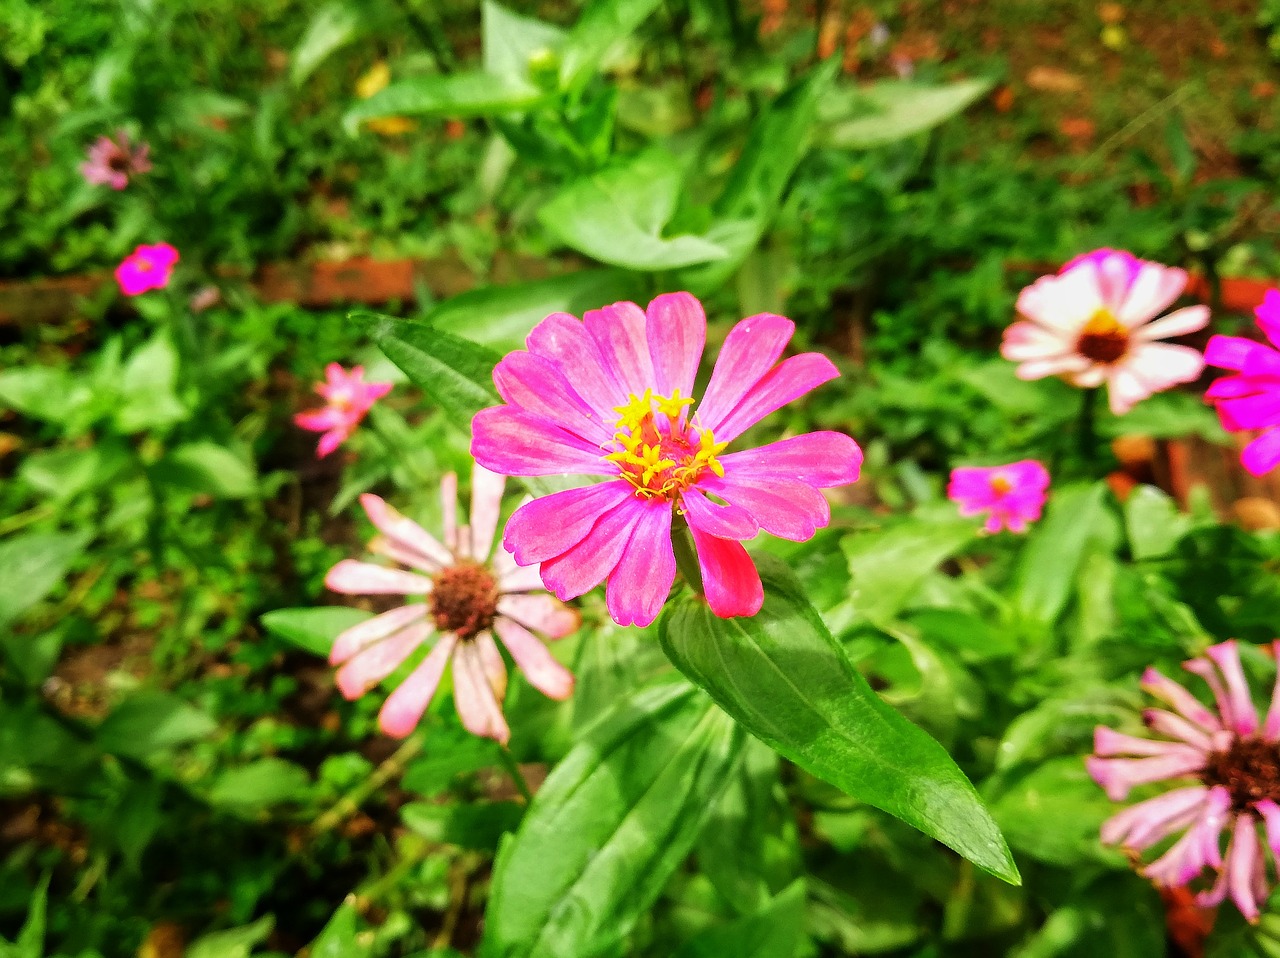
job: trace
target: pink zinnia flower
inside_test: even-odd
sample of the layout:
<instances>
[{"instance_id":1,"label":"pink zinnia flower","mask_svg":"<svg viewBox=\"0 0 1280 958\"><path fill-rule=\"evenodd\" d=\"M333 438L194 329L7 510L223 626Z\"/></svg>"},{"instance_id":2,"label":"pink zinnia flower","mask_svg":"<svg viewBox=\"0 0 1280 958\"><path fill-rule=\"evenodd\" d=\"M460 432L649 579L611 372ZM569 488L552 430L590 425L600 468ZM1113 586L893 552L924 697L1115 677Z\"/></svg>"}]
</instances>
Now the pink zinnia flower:
<instances>
[{"instance_id":1,"label":"pink zinnia flower","mask_svg":"<svg viewBox=\"0 0 1280 958\"><path fill-rule=\"evenodd\" d=\"M1200 905L1217 905L1229 896L1247 920L1256 922L1269 891L1264 859L1280 855L1280 689L1280 681L1273 690L1270 706L1261 724L1241 665L1236 642L1228 641L1207 649L1206 657L1184 662L1184 669L1204 679L1212 693L1217 709L1207 708L1185 688L1150 668L1143 676L1142 688L1170 708L1144 711L1143 722L1163 739L1134 737L1100 726L1095 732L1095 756L1086 759L1089 772L1112 800L1123 801L1134 786L1179 779L1194 781L1120 812L1102 825L1101 840L1139 854L1181 831L1183 835L1161 856L1140 871L1162 887L1186 886L1207 868L1217 873L1215 883L1196 897ZM1264 827L1266 845L1259 841L1258 826ZM1228 844L1225 854L1220 849L1224 833Z\"/></svg>"},{"instance_id":2,"label":"pink zinnia flower","mask_svg":"<svg viewBox=\"0 0 1280 958\"><path fill-rule=\"evenodd\" d=\"M107 185L118 191L125 189L130 177L148 172L152 169L149 159L149 145L141 142L135 148L131 145L127 132L118 129L114 137L100 136L89 149L87 161L79 168L87 182L96 185Z\"/></svg>"},{"instance_id":3,"label":"pink zinnia flower","mask_svg":"<svg viewBox=\"0 0 1280 958\"><path fill-rule=\"evenodd\" d=\"M1004 358L1020 363L1016 374L1026 381L1059 374L1076 387L1091 388L1107 383L1111 410L1118 415L1128 412L1134 404L1173 385L1196 380L1205 362L1199 351L1156 341L1163 337L1183 335L1203 328L1210 318L1207 306L1184 307L1152 323L1184 291L1188 276L1183 270L1141 260L1124 251L1101 249L1069 261L1057 275L1043 277L1021 291L1016 307L1023 318L1006 329L1001 351Z\"/></svg>"},{"instance_id":4,"label":"pink zinnia flower","mask_svg":"<svg viewBox=\"0 0 1280 958\"><path fill-rule=\"evenodd\" d=\"M579 614L542 592L537 567L520 568L504 548L489 559L497 526L505 479L476 465L473 475L470 526L458 527L456 517L457 475L443 477L444 543L373 494L362 495L361 504L381 534L370 543L369 550L417 571L352 560L339 561L326 576L326 586L340 593L417 598L345 630L335 639L329 662L340 666L335 681L346 699L356 699L393 672L421 645L432 644L430 652L385 702L378 717L385 734L401 738L414 730L432 699L449 661L453 660L453 685L456 711L469 732L507 743L510 733L501 709L508 675L494 636L495 632L533 687L557 701L567 698L573 690L573 675L553 658L537 632L558 640L577 629Z\"/></svg>"},{"instance_id":5,"label":"pink zinnia flower","mask_svg":"<svg viewBox=\"0 0 1280 958\"><path fill-rule=\"evenodd\" d=\"M391 383L363 381L364 367L357 364L349 373L336 363L330 363L326 368L327 382L315 385L315 391L326 400L327 405L321 409L295 414L294 423L306 430L323 433L318 443L317 456L322 458L330 454L348 438L376 401L393 388Z\"/></svg>"},{"instance_id":6,"label":"pink zinnia flower","mask_svg":"<svg viewBox=\"0 0 1280 958\"><path fill-rule=\"evenodd\" d=\"M813 352L778 361L795 328L790 320L766 313L740 321L729 333L700 404L694 409L694 380L705 343L706 319L701 304L687 292L658 296L645 311L628 301L587 312L581 322L564 312L549 316L528 335L528 351L512 352L497 365L493 378L506 405L483 410L473 420L472 454L485 466L513 477L579 473L606 477L608 481L551 495L520 507L508 523L503 540L520 564L542 563L542 580L561 600L582 595L607 578L606 601L617 623L648 625L657 616L674 582L673 524L691 531L707 601L718 616L754 615L764 601L760 578L742 543L760 531L803 542L829 522L830 508L820 489L856 481L863 455L852 438L833 432L807 433L752 450L724 454L725 447L765 416L839 374L829 359Z\"/></svg>"},{"instance_id":7,"label":"pink zinnia flower","mask_svg":"<svg viewBox=\"0 0 1280 958\"><path fill-rule=\"evenodd\" d=\"M988 467L961 467L952 470L947 493L949 499L958 504L962 516L987 515L986 532L996 533L1005 528L1018 533L1025 532L1028 523L1039 519L1045 503L1050 479L1047 469L1037 460L1024 460L1002 466Z\"/></svg>"},{"instance_id":8,"label":"pink zinnia flower","mask_svg":"<svg viewBox=\"0 0 1280 958\"><path fill-rule=\"evenodd\" d=\"M1280 461L1280 427L1280 350L1241 337L1214 335L1207 344L1205 358L1209 365L1234 371L1238 374L1219 378L1206 391L1206 399L1215 402L1223 428L1231 431L1264 430L1261 436L1252 440L1242 452L1241 462L1252 474L1260 476L1274 468ZM1280 346L1280 290L1267 290L1262 304L1255 309L1256 323L1274 346Z\"/></svg>"},{"instance_id":9,"label":"pink zinnia flower","mask_svg":"<svg viewBox=\"0 0 1280 958\"><path fill-rule=\"evenodd\" d=\"M173 268L180 258L177 250L166 242L152 245L140 245L115 269L115 276L123 293L129 296L136 296L151 290L164 288L169 283Z\"/></svg>"}]
</instances>

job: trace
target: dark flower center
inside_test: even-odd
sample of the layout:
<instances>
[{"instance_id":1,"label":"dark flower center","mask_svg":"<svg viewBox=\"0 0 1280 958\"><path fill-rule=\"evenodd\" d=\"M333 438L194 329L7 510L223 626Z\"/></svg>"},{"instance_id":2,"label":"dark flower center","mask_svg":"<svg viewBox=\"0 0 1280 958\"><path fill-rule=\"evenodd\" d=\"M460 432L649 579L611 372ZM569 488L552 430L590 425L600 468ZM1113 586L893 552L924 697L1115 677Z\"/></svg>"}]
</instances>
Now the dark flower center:
<instances>
[{"instance_id":1,"label":"dark flower center","mask_svg":"<svg viewBox=\"0 0 1280 958\"><path fill-rule=\"evenodd\" d=\"M1109 310L1101 308L1090 318L1081 331L1076 346L1077 352L1086 358L1098 363L1108 364L1116 362L1127 353L1130 338L1128 331Z\"/></svg>"},{"instance_id":2,"label":"dark flower center","mask_svg":"<svg viewBox=\"0 0 1280 958\"><path fill-rule=\"evenodd\" d=\"M477 563L464 561L445 569L435 576L430 601L431 614L438 629L443 632L454 632L464 639L473 637L491 626L497 614L498 586L493 574L484 566Z\"/></svg>"},{"instance_id":3,"label":"dark flower center","mask_svg":"<svg viewBox=\"0 0 1280 958\"><path fill-rule=\"evenodd\" d=\"M1255 737L1236 740L1228 750L1210 753L1202 777L1205 784L1211 786L1220 785L1226 788L1231 796L1234 810L1242 811L1258 801L1268 798L1280 801L1280 747Z\"/></svg>"},{"instance_id":4,"label":"dark flower center","mask_svg":"<svg viewBox=\"0 0 1280 958\"><path fill-rule=\"evenodd\" d=\"M123 152L115 151L110 154L106 160L106 166L111 170L115 172L128 172L130 168L130 157Z\"/></svg>"}]
</instances>

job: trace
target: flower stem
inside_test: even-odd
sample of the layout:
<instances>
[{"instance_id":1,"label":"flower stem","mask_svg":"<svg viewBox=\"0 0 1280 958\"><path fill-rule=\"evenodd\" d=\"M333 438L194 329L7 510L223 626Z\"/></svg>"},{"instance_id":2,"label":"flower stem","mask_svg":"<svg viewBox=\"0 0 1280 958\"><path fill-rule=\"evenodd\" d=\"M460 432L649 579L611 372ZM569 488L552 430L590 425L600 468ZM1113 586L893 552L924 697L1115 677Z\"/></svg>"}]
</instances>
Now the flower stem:
<instances>
[{"instance_id":1,"label":"flower stem","mask_svg":"<svg viewBox=\"0 0 1280 958\"><path fill-rule=\"evenodd\" d=\"M499 744L499 753L501 762L527 806L532 803L533 797L532 792L514 757L506 745Z\"/></svg>"},{"instance_id":2,"label":"flower stem","mask_svg":"<svg viewBox=\"0 0 1280 958\"><path fill-rule=\"evenodd\" d=\"M682 524L678 527L673 527L672 541L677 567L682 577L695 592L700 595L704 594L704 588L698 559L690 531L686 525Z\"/></svg>"},{"instance_id":3,"label":"flower stem","mask_svg":"<svg viewBox=\"0 0 1280 958\"><path fill-rule=\"evenodd\" d=\"M1080 453L1091 466L1097 459L1096 408L1099 390L1095 388L1082 389L1082 399L1078 423L1078 436Z\"/></svg>"},{"instance_id":4,"label":"flower stem","mask_svg":"<svg viewBox=\"0 0 1280 958\"><path fill-rule=\"evenodd\" d=\"M388 758L364 780L346 794L327 811L314 821L310 829L310 835L312 839L336 827L357 813L362 805L372 794L403 774L409 761L422 751L425 737L419 733L408 739Z\"/></svg>"}]
</instances>

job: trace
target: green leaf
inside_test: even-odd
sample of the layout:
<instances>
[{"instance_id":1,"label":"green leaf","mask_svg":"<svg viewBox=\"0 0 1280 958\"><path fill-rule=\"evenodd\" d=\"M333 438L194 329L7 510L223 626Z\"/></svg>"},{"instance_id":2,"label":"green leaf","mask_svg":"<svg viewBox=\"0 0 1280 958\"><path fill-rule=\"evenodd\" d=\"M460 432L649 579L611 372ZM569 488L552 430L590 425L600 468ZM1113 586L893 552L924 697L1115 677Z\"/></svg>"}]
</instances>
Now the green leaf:
<instances>
[{"instance_id":1,"label":"green leaf","mask_svg":"<svg viewBox=\"0 0 1280 958\"><path fill-rule=\"evenodd\" d=\"M243 766L223 771L215 781L209 794L209 803L243 814L251 814L274 805L303 799L310 790L310 777L304 769L283 759L263 758Z\"/></svg>"},{"instance_id":2,"label":"green leaf","mask_svg":"<svg viewBox=\"0 0 1280 958\"><path fill-rule=\"evenodd\" d=\"M835 90L824 105L823 117L826 143L834 148L868 149L897 141L929 130L959 113L990 90L994 82L990 79L970 79L947 85L932 85L909 81L883 80L855 90Z\"/></svg>"},{"instance_id":3,"label":"green leaf","mask_svg":"<svg viewBox=\"0 0 1280 958\"><path fill-rule=\"evenodd\" d=\"M375 942L373 936L359 936L360 925L355 905L344 902L336 911L308 949L309 958L350 958L372 954Z\"/></svg>"},{"instance_id":4,"label":"green leaf","mask_svg":"<svg viewBox=\"0 0 1280 958\"><path fill-rule=\"evenodd\" d=\"M104 750L113 753L143 759L158 751L206 737L217 729L216 722L204 712L170 693L158 691L143 691L128 697L111 712L98 728L97 741Z\"/></svg>"},{"instance_id":5,"label":"green leaf","mask_svg":"<svg viewBox=\"0 0 1280 958\"><path fill-rule=\"evenodd\" d=\"M130 355L122 370L119 385L121 400L114 412L114 421L117 429L126 434L175 423L187 417L187 410L175 394L179 357L168 335L161 332Z\"/></svg>"},{"instance_id":6,"label":"green leaf","mask_svg":"<svg viewBox=\"0 0 1280 958\"><path fill-rule=\"evenodd\" d=\"M1118 725L1135 712L1134 702L1120 690L1104 686L1066 689L1061 697L1049 698L1015 718L1007 727L996 752L996 769L1004 771L1023 763L1040 760L1050 755L1089 748L1094 730L1100 724Z\"/></svg>"},{"instance_id":7,"label":"green leaf","mask_svg":"<svg viewBox=\"0 0 1280 958\"><path fill-rule=\"evenodd\" d=\"M255 471L239 455L224 447L209 441L198 441L182 445L172 450L152 467L152 477L162 484L223 499L240 499L252 497L256 491L257 485Z\"/></svg>"},{"instance_id":8,"label":"green leaf","mask_svg":"<svg viewBox=\"0 0 1280 958\"><path fill-rule=\"evenodd\" d=\"M1181 513L1172 497L1152 485L1139 485L1131 491L1124 505L1124 521L1133 559L1140 562L1144 560L1168 555L1178 541L1191 527L1191 518Z\"/></svg>"},{"instance_id":9,"label":"green leaf","mask_svg":"<svg viewBox=\"0 0 1280 958\"><path fill-rule=\"evenodd\" d=\"M788 958L794 958L803 937L805 922L805 887L802 880L796 880L756 914L707 931L688 942L676 952L675 958Z\"/></svg>"},{"instance_id":10,"label":"green leaf","mask_svg":"<svg viewBox=\"0 0 1280 958\"><path fill-rule=\"evenodd\" d=\"M249 958L254 947L264 942L274 926L274 917L267 915L250 925L205 935L193 942L185 953L185 958Z\"/></svg>"},{"instance_id":11,"label":"green leaf","mask_svg":"<svg viewBox=\"0 0 1280 958\"><path fill-rule=\"evenodd\" d=\"M280 609L261 615L261 623L269 632L315 655L327 658L337 636L347 629L371 617L372 613L359 609L340 606L324 607Z\"/></svg>"},{"instance_id":12,"label":"green leaf","mask_svg":"<svg viewBox=\"0 0 1280 958\"><path fill-rule=\"evenodd\" d=\"M1105 875L1074 895L1052 912L1038 932L1011 953L1011 958L1154 958L1162 958L1166 955L1165 908L1156 889L1137 875ZM1244 958L1244 952L1232 951L1229 958Z\"/></svg>"},{"instance_id":13,"label":"green leaf","mask_svg":"<svg viewBox=\"0 0 1280 958\"><path fill-rule=\"evenodd\" d=\"M1083 757L1072 756L1053 759L1024 774L1001 779L1000 795L991 801L991 809L1012 847L1043 862L1070 868L1089 863L1123 864L1122 855L1102 847L1099 836L1100 825L1118 809L1086 772Z\"/></svg>"},{"instance_id":14,"label":"green leaf","mask_svg":"<svg viewBox=\"0 0 1280 958\"><path fill-rule=\"evenodd\" d=\"M342 2L331 2L317 9L312 16L305 32L290 57L289 81L295 86L300 86L328 56L349 43L356 37L361 21L354 4Z\"/></svg>"},{"instance_id":15,"label":"green leaf","mask_svg":"<svg viewBox=\"0 0 1280 958\"><path fill-rule=\"evenodd\" d=\"M1102 482L1093 485L1061 488L1051 495L1045 519L1032 532L1028 544L1023 548L1015 574L1014 596L1017 606L1026 618L1047 625L1052 624L1062 613L1070 599L1077 572L1092 541L1107 534L1114 523L1107 509L1108 489Z\"/></svg>"},{"instance_id":16,"label":"green leaf","mask_svg":"<svg viewBox=\"0 0 1280 958\"><path fill-rule=\"evenodd\" d=\"M718 619L700 597L686 595L669 604L660 624L660 639L671 660L743 726L793 762L858 799L889 812L945 844L994 875L1015 884L1021 879L996 825L967 778L938 743L883 702L852 667L842 647L832 637L789 570L777 560L761 555L757 560L766 589L763 610L751 618Z\"/></svg>"},{"instance_id":17,"label":"green leaf","mask_svg":"<svg viewBox=\"0 0 1280 958\"><path fill-rule=\"evenodd\" d=\"M129 461L128 452L117 443L110 440L105 440L87 448L70 448L43 450L27 455L19 465L19 477L32 487L58 502L67 502L84 492L98 488L112 481Z\"/></svg>"},{"instance_id":18,"label":"green leaf","mask_svg":"<svg viewBox=\"0 0 1280 958\"><path fill-rule=\"evenodd\" d=\"M32 418L54 423L64 423L75 410L89 399L88 389L73 386L71 374L64 370L46 367L29 367L0 370L0 404Z\"/></svg>"},{"instance_id":19,"label":"green leaf","mask_svg":"<svg viewBox=\"0 0 1280 958\"><path fill-rule=\"evenodd\" d=\"M914 519L884 530L851 534L842 539L840 545L848 561L851 580L848 602L853 620L879 624L888 623L899 614L920 584L932 573L942 561L971 542L976 533L974 526L966 522L936 522Z\"/></svg>"},{"instance_id":20,"label":"green leaf","mask_svg":"<svg viewBox=\"0 0 1280 958\"><path fill-rule=\"evenodd\" d=\"M530 60L534 55L557 50L565 38L565 31L538 19L513 13L493 0L484 0L481 10L482 34L482 64L485 71L491 75L518 82L530 81Z\"/></svg>"},{"instance_id":21,"label":"green leaf","mask_svg":"<svg viewBox=\"0 0 1280 958\"><path fill-rule=\"evenodd\" d=\"M0 938L0 954L5 958L43 958L47 920L47 908L48 890L51 874L46 872L39 883L29 903L27 917L15 941L9 946Z\"/></svg>"},{"instance_id":22,"label":"green leaf","mask_svg":"<svg viewBox=\"0 0 1280 958\"><path fill-rule=\"evenodd\" d=\"M584 83L593 76L613 45L634 35L637 29L660 4L661 0L589 0L586 8L568 34L560 50L560 75L562 87L567 88Z\"/></svg>"},{"instance_id":23,"label":"green leaf","mask_svg":"<svg viewBox=\"0 0 1280 958\"><path fill-rule=\"evenodd\" d=\"M411 830L435 843L445 843L468 849L492 852L497 848L503 835L515 831L524 813L524 807L514 802L474 802L463 804L444 805L414 802L402 806L400 813L405 824Z\"/></svg>"},{"instance_id":24,"label":"green leaf","mask_svg":"<svg viewBox=\"0 0 1280 958\"><path fill-rule=\"evenodd\" d=\"M88 533L28 533L0 542L0 626L8 624L46 597L65 577L73 561L84 549L91 537Z\"/></svg>"},{"instance_id":25,"label":"green leaf","mask_svg":"<svg viewBox=\"0 0 1280 958\"><path fill-rule=\"evenodd\" d=\"M539 209L539 219L548 230L573 249L608 264L638 270L663 270L723 259L729 255L725 247L689 233L665 239L661 234L676 209L685 174L680 162L666 152L655 147L624 163L569 183Z\"/></svg>"},{"instance_id":26,"label":"green leaf","mask_svg":"<svg viewBox=\"0 0 1280 958\"><path fill-rule=\"evenodd\" d=\"M504 841L495 864L481 954L489 958L557 958L596 955L619 942L651 907L667 881L689 853L710 809L739 757L743 740L740 731L701 694L682 682L642 689L593 729L557 765L538 792L515 836Z\"/></svg>"},{"instance_id":27,"label":"green leaf","mask_svg":"<svg viewBox=\"0 0 1280 958\"><path fill-rule=\"evenodd\" d=\"M396 116L418 116L459 118L493 116L527 110L547 98L547 93L527 82L479 71L415 77L393 83L372 96L351 106L343 116L342 123L346 132L352 136L358 131L360 124L368 120Z\"/></svg>"},{"instance_id":28,"label":"green leaf","mask_svg":"<svg viewBox=\"0 0 1280 958\"><path fill-rule=\"evenodd\" d=\"M643 290L634 275L617 269L589 269L560 276L505 286L491 286L467 292L443 301L430 311L424 321L438 328L476 343L504 349L521 348L530 330L551 313L566 312L580 316L584 311L624 299L643 296Z\"/></svg>"}]
</instances>

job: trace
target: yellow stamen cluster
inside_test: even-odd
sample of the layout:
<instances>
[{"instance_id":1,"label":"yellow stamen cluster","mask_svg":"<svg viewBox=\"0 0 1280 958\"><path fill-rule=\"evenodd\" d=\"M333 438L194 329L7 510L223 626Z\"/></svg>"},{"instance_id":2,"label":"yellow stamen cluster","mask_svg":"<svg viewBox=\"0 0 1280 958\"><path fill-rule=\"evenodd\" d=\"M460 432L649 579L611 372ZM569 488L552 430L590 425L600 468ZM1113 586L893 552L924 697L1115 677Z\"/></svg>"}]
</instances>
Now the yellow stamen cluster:
<instances>
[{"instance_id":1,"label":"yellow stamen cluster","mask_svg":"<svg viewBox=\"0 0 1280 958\"><path fill-rule=\"evenodd\" d=\"M709 469L720 477L725 473L716 456L729 444L716 442L710 430L688 426L684 411L695 401L690 397L682 397L678 389L669 397L654 394L652 389L646 389L642 396L629 395L627 403L614 409L618 415L613 440L620 448L604 457L621 467L622 476L635 487L637 495L647 498L672 498L694 483L705 470ZM659 423L658 416L664 417L665 423Z\"/></svg>"},{"instance_id":2,"label":"yellow stamen cluster","mask_svg":"<svg viewBox=\"0 0 1280 958\"><path fill-rule=\"evenodd\" d=\"M990 477L989 484L992 491L998 495L1002 495L1006 494L1012 490L1013 486L1012 482L1002 473L995 473Z\"/></svg>"}]
</instances>

